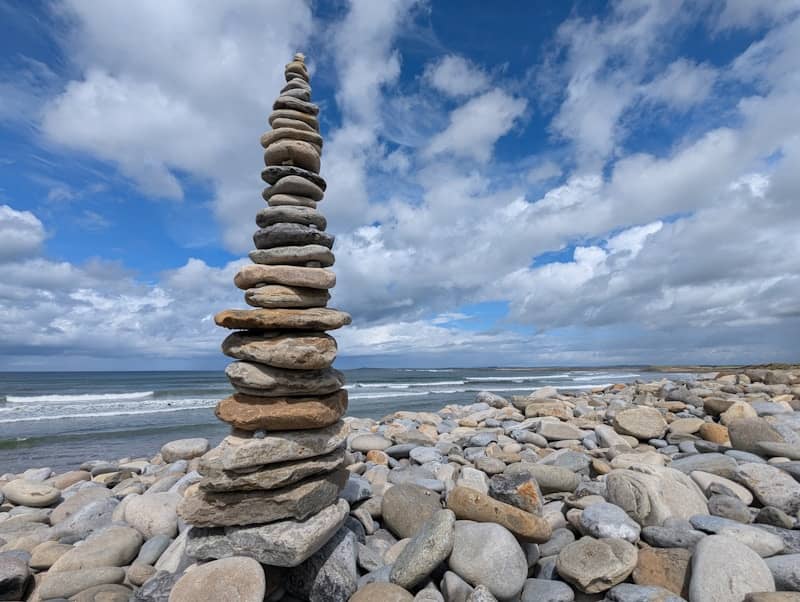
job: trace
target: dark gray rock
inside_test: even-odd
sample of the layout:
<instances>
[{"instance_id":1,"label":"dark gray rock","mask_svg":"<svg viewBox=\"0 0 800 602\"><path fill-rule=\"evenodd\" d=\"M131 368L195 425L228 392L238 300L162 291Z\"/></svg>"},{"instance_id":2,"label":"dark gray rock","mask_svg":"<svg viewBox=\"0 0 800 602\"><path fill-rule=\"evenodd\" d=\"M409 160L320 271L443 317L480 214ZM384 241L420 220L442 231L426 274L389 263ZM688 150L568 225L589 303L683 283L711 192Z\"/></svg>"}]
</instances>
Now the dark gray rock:
<instances>
[{"instance_id":1,"label":"dark gray rock","mask_svg":"<svg viewBox=\"0 0 800 602\"><path fill-rule=\"evenodd\" d=\"M357 554L357 540L352 532L343 527L317 552L301 564L289 570L286 577L286 588L289 593L309 602L346 602L358 587Z\"/></svg>"},{"instance_id":2,"label":"dark gray rock","mask_svg":"<svg viewBox=\"0 0 800 602\"><path fill-rule=\"evenodd\" d=\"M136 562L148 565L154 565L166 549L168 548L172 541L170 537L164 534L157 534L146 541L142 546L136 559Z\"/></svg>"},{"instance_id":3,"label":"dark gray rock","mask_svg":"<svg viewBox=\"0 0 800 602\"><path fill-rule=\"evenodd\" d=\"M170 593L174 585L182 576L182 572L171 573L166 571L159 571L149 579L141 586L133 597L131 602L168 602Z\"/></svg>"},{"instance_id":4,"label":"dark gray rock","mask_svg":"<svg viewBox=\"0 0 800 602\"><path fill-rule=\"evenodd\" d=\"M308 245L318 245L332 249L334 241L334 236L325 232L299 224L289 223L282 223L258 229L253 236L254 244L257 249L269 249L277 247Z\"/></svg>"},{"instance_id":5,"label":"dark gray rock","mask_svg":"<svg viewBox=\"0 0 800 602\"><path fill-rule=\"evenodd\" d=\"M787 555L776 556L766 559L765 561L771 572L775 581L777 591L789 591L800 592L800 554L791 554Z\"/></svg>"},{"instance_id":6,"label":"dark gray rock","mask_svg":"<svg viewBox=\"0 0 800 602\"><path fill-rule=\"evenodd\" d=\"M30 570L27 563L21 559L6 555L0 556L0 600L22 600L30 580Z\"/></svg>"},{"instance_id":7,"label":"dark gray rock","mask_svg":"<svg viewBox=\"0 0 800 602\"><path fill-rule=\"evenodd\" d=\"M308 180L325 192L327 185L325 180L317 174L298 167L290 166L269 166L262 170L261 176L266 183L274 185L281 179L288 176L298 176Z\"/></svg>"},{"instance_id":8,"label":"dark gray rock","mask_svg":"<svg viewBox=\"0 0 800 602\"><path fill-rule=\"evenodd\" d=\"M705 534L699 531L692 529L667 527L663 526L651 526L642 528L641 538L647 543L655 547L672 548L692 548L704 538Z\"/></svg>"},{"instance_id":9,"label":"dark gray rock","mask_svg":"<svg viewBox=\"0 0 800 602\"><path fill-rule=\"evenodd\" d=\"M525 583L520 602L573 602L575 598L572 588L563 582L544 579L528 579Z\"/></svg>"},{"instance_id":10,"label":"dark gray rock","mask_svg":"<svg viewBox=\"0 0 800 602\"><path fill-rule=\"evenodd\" d=\"M455 514L449 510L440 510L424 523L420 529L402 551L394 563L390 576L392 582L408 590L413 589L424 581L450 554L453 548L454 536Z\"/></svg>"},{"instance_id":11,"label":"dark gray rock","mask_svg":"<svg viewBox=\"0 0 800 602\"><path fill-rule=\"evenodd\" d=\"M609 602L686 602L686 600L670 591L657 586L646 586L624 583L616 586L606 593L606 600Z\"/></svg>"},{"instance_id":12,"label":"dark gray rock","mask_svg":"<svg viewBox=\"0 0 800 602\"><path fill-rule=\"evenodd\" d=\"M495 474L489 481L489 495L500 501L537 515L541 515L543 496L538 484L532 474L523 472L512 474Z\"/></svg>"},{"instance_id":13,"label":"dark gray rock","mask_svg":"<svg viewBox=\"0 0 800 602\"><path fill-rule=\"evenodd\" d=\"M743 523L749 523L751 518L750 512L748 506L741 500L737 497L726 495L717 494L711 496L708 501L708 506L710 514Z\"/></svg>"},{"instance_id":14,"label":"dark gray rock","mask_svg":"<svg viewBox=\"0 0 800 602\"><path fill-rule=\"evenodd\" d=\"M781 510L771 506L767 506L761 509L760 509L754 520L755 523L765 524L770 525L784 529L792 529L795 525L795 520L790 516Z\"/></svg>"},{"instance_id":15,"label":"dark gray rock","mask_svg":"<svg viewBox=\"0 0 800 602\"><path fill-rule=\"evenodd\" d=\"M589 506L583 510L580 519L580 525L583 532L597 538L619 538L634 543L638 541L641 530L640 526L628 516L622 508L613 504L601 502Z\"/></svg>"}]
</instances>

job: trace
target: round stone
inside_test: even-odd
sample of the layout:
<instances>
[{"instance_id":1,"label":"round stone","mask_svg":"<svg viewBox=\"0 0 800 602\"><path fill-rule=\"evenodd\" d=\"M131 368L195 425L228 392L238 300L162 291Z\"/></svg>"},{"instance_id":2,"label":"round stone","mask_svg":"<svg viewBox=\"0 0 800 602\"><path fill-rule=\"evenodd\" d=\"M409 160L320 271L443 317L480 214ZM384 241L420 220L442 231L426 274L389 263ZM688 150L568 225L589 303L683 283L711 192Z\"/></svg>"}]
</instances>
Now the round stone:
<instances>
[{"instance_id":1,"label":"round stone","mask_svg":"<svg viewBox=\"0 0 800 602\"><path fill-rule=\"evenodd\" d=\"M286 368L298 370L319 370L329 367L336 357L337 347L335 339L324 333L294 334L279 334L267 337L263 335L252 335L245 332L236 332L231 334L222 342L222 350L226 355L242 360L248 360L280 368Z\"/></svg>"},{"instance_id":2,"label":"round stone","mask_svg":"<svg viewBox=\"0 0 800 602\"><path fill-rule=\"evenodd\" d=\"M189 460L201 456L209 450L209 441L204 438L188 438L186 439L174 440L163 445L160 451L162 458L165 462L170 463L180 460Z\"/></svg>"},{"instance_id":3,"label":"round stone","mask_svg":"<svg viewBox=\"0 0 800 602\"><path fill-rule=\"evenodd\" d=\"M340 328L351 323L351 316L344 312L328 308L311 308L309 309L266 309L244 310L225 310L215 315L215 323L219 326L231 329L285 330L331 330Z\"/></svg>"},{"instance_id":4,"label":"round stone","mask_svg":"<svg viewBox=\"0 0 800 602\"><path fill-rule=\"evenodd\" d=\"M641 440L657 439L662 437L667 429L667 425L661 413L656 409L651 407L641 406L617 412L614 418L614 426L617 431L625 435L629 435Z\"/></svg>"},{"instance_id":5,"label":"round stone","mask_svg":"<svg viewBox=\"0 0 800 602\"><path fill-rule=\"evenodd\" d=\"M275 182L271 187L264 189L262 195L265 201L269 201L271 197L278 194L293 195L309 198L317 202L322 200L324 195L324 189L308 179L297 175L288 175Z\"/></svg>"},{"instance_id":6,"label":"round stone","mask_svg":"<svg viewBox=\"0 0 800 602\"><path fill-rule=\"evenodd\" d=\"M169 596L169 602L219 602L223 600L235 600L239 602L262 602L266 593L266 581L263 568L256 560L246 557L233 557L213 561L193 568L185 573L174 586Z\"/></svg>"},{"instance_id":7,"label":"round stone","mask_svg":"<svg viewBox=\"0 0 800 602\"><path fill-rule=\"evenodd\" d=\"M325 232L299 224L287 223L279 223L256 231L253 236L255 246L259 249L270 249L275 247L309 245L319 245L332 248L334 241L334 236Z\"/></svg>"},{"instance_id":8,"label":"round stone","mask_svg":"<svg viewBox=\"0 0 800 602\"><path fill-rule=\"evenodd\" d=\"M243 361L232 362L227 366L225 372L232 385L240 392L250 396L263 397L308 396L326 395L339 391L344 384L344 377L342 373L332 368L321 370L291 370L273 367L258 363ZM264 403L270 403L266 400L260 400Z\"/></svg>"},{"instance_id":9,"label":"round stone","mask_svg":"<svg viewBox=\"0 0 800 602\"><path fill-rule=\"evenodd\" d=\"M141 546L143 539L138 531L130 527L110 527L96 533L88 538L80 545L74 547L59 557L50 568L49 574L53 574L63 571L72 571L113 566L124 566L130 563L137 555Z\"/></svg>"},{"instance_id":10,"label":"round stone","mask_svg":"<svg viewBox=\"0 0 800 602\"><path fill-rule=\"evenodd\" d=\"M136 529L148 539L156 535L162 534L171 537L176 537L178 529L178 521L176 511L177 507L181 500L181 494L167 492L149 493L145 495L132 495L126 504L124 510L125 521Z\"/></svg>"},{"instance_id":11,"label":"round stone","mask_svg":"<svg viewBox=\"0 0 800 602\"><path fill-rule=\"evenodd\" d=\"M588 506L581 514L579 522L583 532L596 538L618 538L634 543L639 539L641 529L639 525L630 518L622 508L613 504L602 502Z\"/></svg>"},{"instance_id":12,"label":"round stone","mask_svg":"<svg viewBox=\"0 0 800 602\"><path fill-rule=\"evenodd\" d=\"M17 505L33 507L46 507L54 504L61 498L61 492L56 488L45 484L41 482L28 481L23 479L15 479L4 485L2 489L3 494L7 500Z\"/></svg>"},{"instance_id":13,"label":"round stone","mask_svg":"<svg viewBox=\"0 0 800 602\"><path fill-rule=\"evenodd\" d=\"M572 584L584 593L596 593L604 591L623 581L631 574L637 563L637 550L632 544L625 540L613 538L603 539L596 539L589 537L584 537L562 548L556 563L559 575L566 581Z\"/></svg>"},{"instance_id":14,"label":"round stone","mask_svg":"<svg viewBox=\"0 0 800 602\"><path fill-rule=\"evenodd\" d=\"M320 168L320 157L316 148L310 143L299 140L284 139L271 143L264 152L264 161L267 166L296 166L307 170L314 173L318 173Z\"/></svg>"},{"instance_id":15,"label":"round stone","mask_svg":"<svg viewBox=\"0 0 800 602\"><path fill-rule=\"evenodd\" d=\"M327 222L324 216L316 210L307 207L287 206L282 206L272 207L272 206L259 211L256 216L256 222L259 227L265 227L279 223L297 223L308 226L312 225L321 230L325 230Z\"/></svg>"},{"instance_id":16,"label":"round stone","mask_svg":"<svg viewBox=\"0 0 800 602\"><path fill-rule=\"evenodd\" d=\"M255 397L238 393L219 402L214 413L221 420L243 430L253 431L257 430L278 431L297 429L318 429L336 423L347 409L347 391L343 389L327 396L317 397Z\"/></svg>"},{"instance_id":17,"label":"round stone","mask_svg":"<svg viewBox=\"0 0 800 602\"><path fill-rule=\"evenodd\" d=\"M389 488L384 494L381 506L381 513L383 520L390 531L401 538L413 537L427 520L442 509L438 493L413 484L400 484Z\"/></svg>"},{"instance_id":18,"label":"round stone","mask_svg":"<svg viewBox=\"0 0 800 602\"><path fill-rule=\"evenodd\" d=\"M336 282L335 272L322 268L275 265L249 264L241 268L234 277L234 282L237 287L244 290L264 284L274 284L319 289L329 289L334 287Z\"/></svg>"},{"instance_id":19,"label":"round stone","mask_svg":"<svg viewBox=\"0 0 800 602\"><path fill-rule=\"evenodd\" d=\"M318 135L318 130L303 121L285 117L278 117L273 120L273 128L278 129L289 128L294 130L298 130L312 132Z\"/></svg>"},{"instance_id":20,"label":"round stone","mask_svg":"<svg viewBox=\"0 0 800 602\"><path fill-rule=\"evenodd\" d=\"M449 568L472 586L485 585L497 599L510 599L519 594L523 587L527 576L528 568L526 556L513 534L500 525L493 523L478 523L470 521L457 521L455 525L453 549L448 561Z\"/></svg>"},{"instance_id":21,"label":"round stone","mask_svg":"<svg viewBox=\"0 0 800 602\"><path fill-rule=\"evenodd\" d=\"M393 565L390 576L390 581L410 590L424 581L451 553L454 542L454 533L455 517L454 513L448 510L440 510L424 523L419 531L403 549Z\"/></svg>"}]
</instances>

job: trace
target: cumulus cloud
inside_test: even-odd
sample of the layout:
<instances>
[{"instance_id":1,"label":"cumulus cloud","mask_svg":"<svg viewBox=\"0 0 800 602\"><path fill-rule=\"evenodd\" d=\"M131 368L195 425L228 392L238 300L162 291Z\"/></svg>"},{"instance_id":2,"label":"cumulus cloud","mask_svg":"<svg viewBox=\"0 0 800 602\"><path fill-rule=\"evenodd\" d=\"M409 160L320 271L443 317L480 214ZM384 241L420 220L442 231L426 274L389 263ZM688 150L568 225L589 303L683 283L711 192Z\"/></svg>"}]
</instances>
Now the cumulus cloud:
<instances>
[{"instance_id":1,"label":"cumulus cloud","mask_svg":"<svg viewBox=\"0 0 800 602\"><path fill-rule=\"evenodd\" d=\"M489 87L490 79L485 71L461 55L448 54L435 62L428 65L425 70L424 77L435 90L456 98L460 97L469 96L482 91Z\"/></svg>"},{"instance_id":2,"label":"cumulus cloud","mask_svg":"<svg viewBox=\"0 0 800 602\"><path fill-rule=\"evenodd\" d=\"M45 231L42 223L35 215L28 211L18 211L7 205L0 205L0 263L36 254L45 239Z\"/></svg>"}]
</instances>

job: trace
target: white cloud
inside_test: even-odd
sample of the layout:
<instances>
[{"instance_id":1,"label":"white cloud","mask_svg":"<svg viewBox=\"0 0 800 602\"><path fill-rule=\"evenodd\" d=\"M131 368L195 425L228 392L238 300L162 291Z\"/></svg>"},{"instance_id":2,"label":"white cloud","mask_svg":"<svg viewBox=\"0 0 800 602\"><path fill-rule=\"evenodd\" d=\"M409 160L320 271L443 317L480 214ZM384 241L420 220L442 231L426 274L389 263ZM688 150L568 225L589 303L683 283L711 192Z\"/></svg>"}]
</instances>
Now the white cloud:
<instances>
[{"instance_id":1,"label":"white cloud","mask_svg":"<svg viewBox=\"0 0 800 602\"><path fill-rule=\"evenodd\" d=\"M489 87L490 79L485 71L462 56L449 54L426 67L424 74L425 78L433 88L449 96L460 97L469 96L482 91Z\"/></svg>"},{"instance_id":2,"label":"white cloud","mask_svg":"<svg viewBox=\"0 0 800 602\"><path fill-rule=\"evenodd\" d=\"M717 77L717 70L711 66L697 63L681 58L673 62L660 74L652 81L643 87L643 94L647 99L663 102L679 108L686 108L706 100L710 94Z\"/></svg>"},{"instance_id":3,"label":"white cloud","mask_svg":"<svg viewBox=\"0 0 800 602\"><path fill-rule=\"evenodd\" d=\"M0 205L0 263L33 255L38 252L45 238L45 231L42 223L35 215L27 211L18 211L7 205Z\"/></svg>"},{"instance_id":4,"label":"white cloud","mask_svg":"<svg viewBox=\"0 0 800 602\"><path fill-rule=\"evenodd\" d=\"M524 113L527 103L525 99L511 96L498 87L466 102L451 113L450 122L447 128L432 139L426 153L431 157L443 153L451 153L456 156L472 158L485 163L491 159L496 141L513 128L516 120Z\"/></svg>"}]
</instances>

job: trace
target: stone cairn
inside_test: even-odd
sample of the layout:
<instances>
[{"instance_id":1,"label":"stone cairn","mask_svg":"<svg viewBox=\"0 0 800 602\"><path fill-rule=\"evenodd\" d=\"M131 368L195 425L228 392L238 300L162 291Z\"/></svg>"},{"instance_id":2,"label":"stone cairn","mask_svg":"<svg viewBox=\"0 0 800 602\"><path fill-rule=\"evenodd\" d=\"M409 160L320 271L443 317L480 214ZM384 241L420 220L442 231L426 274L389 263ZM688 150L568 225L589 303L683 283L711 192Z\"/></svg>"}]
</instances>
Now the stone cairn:
<instances>
[{"instance_id":1,"label":"stone cairn","mask_svg":"<svg viewBox=\"0 0 800 602\"><path fill-rule=\"evenodd\" d=\"M201 479L195 492L187 494L178 511L193 527L188 535L187 554L201 560L238 555L251 556L263 564L281 567L296 567L320 549L341 527L350 511L347 502L338 498L349 474L344 468L347 427L342 420L348 401L342 374L331 367L337 352L336 340L324 332L351 323L349 314L326 307L336 276L329 268L334 263L333 236L325 232L326 218L316 209L326 190L326 181L318 175L323 142L319 133L318 106L310 102L311 89L303 55L297 53L285 69L286 82L268 120L273 129L261 137L266 167L261 178L270 185L262 194L269 206L256 215L255 249L249 255L253 263L240 269L233 280L252 309L223 310L214 319L219 326L235 330L222 344L223 353L236 359L225 371L236 392L216 405L216 417L232 426L232 433L200 460Z\"/></svg>"}]
</instances>

